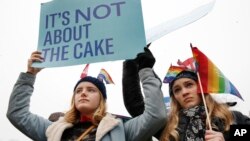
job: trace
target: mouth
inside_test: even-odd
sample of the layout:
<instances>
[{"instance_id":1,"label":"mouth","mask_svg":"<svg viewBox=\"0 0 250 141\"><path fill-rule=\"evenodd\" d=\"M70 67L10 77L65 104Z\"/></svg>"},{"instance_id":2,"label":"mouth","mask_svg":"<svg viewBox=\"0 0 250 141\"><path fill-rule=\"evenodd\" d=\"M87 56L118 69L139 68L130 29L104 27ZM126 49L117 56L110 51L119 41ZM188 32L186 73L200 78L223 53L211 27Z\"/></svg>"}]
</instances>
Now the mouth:
<instances>
[{"instance_id":1,"label":"mouth","mask_svg":"<svg viewBox=\"0 0 250 141\"><path fill-rule=\"evenodd\" d=\"M187 97L189 98L185 98L184 101L186 103L191 102L192 101L192 97Z\"/></svg>"},{"instance_id":2,"label":"mouth","mask_svg":"<svg viewBox=\"0 0 250 141\"><path fill-rule=\"evenodd\" d=\"M86 99L80 99L79 102L88 102L90 100Z\"/></svg>"}]
</instances>

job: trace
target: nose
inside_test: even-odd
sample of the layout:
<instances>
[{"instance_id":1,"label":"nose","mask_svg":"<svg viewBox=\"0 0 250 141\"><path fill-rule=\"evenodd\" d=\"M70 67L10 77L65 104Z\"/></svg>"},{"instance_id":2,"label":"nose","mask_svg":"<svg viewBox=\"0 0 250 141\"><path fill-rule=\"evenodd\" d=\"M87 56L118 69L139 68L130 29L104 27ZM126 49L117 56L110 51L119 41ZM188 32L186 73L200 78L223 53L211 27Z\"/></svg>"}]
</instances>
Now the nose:
<instances>
[{"instance_id":1,"label":"nose","mask_svg":"<svg viewBox=\"0 0 250 141\"><path fill-rule=\"evenodd\" d=\"M83 89L81 93L82 98L83 97L86 97L87 96L86 89Z\"/></svg>"},{"instance_id":2,"label":"nose","mask_svg":"<svg viewBox=\"0 0 250 141\"><path fill-rule=\"evenodd\" d=\"M184 88L182 90L182 96L185 97L189 95L189 93L188 89Z\"/></svg>"}]
</instances>

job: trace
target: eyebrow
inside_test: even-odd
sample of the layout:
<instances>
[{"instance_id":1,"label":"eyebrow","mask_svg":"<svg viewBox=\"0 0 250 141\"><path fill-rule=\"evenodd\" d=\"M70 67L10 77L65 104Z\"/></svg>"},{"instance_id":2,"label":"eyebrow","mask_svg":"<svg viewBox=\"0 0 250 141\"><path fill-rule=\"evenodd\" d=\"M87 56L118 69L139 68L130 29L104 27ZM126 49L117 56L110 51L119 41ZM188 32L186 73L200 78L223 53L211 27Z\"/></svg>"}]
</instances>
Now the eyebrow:
<instances>
[{"instance_id":1,"label":"eyebrow","mask_svg":"<svg viewBox=\"0 0 250 141\"><path fill-rule=\"evenodd\" d=\"M195 83L191 80L187 80L182 83L182 84L191 83ZM174 85L173 88L175 88L176 86L180 86L178 85Z\"/></svg>"},{"instance_id":2,"label":"eyebrow","mask_svg":"<svg viewBox=\"0 0 250 141\"><path fill-rule=\"evenodd\" d=\"M93 86L84 86L88 89L90 89L88 88L97 90L99 89ZM80 90L84 88L82 87L77 87L76 90Z\"/></svg>"}]
</instances>

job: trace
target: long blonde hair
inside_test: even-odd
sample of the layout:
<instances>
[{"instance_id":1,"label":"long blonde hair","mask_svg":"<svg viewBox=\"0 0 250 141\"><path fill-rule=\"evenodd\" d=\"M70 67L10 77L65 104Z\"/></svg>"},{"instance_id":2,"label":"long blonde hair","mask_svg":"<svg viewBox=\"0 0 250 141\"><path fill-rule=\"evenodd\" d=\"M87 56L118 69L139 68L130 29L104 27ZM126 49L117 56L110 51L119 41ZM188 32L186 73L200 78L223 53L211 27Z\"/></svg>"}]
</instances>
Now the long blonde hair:
<instances>
[{"instance_id":1,"label":"long blonde hair","mask_svg":"<svg viewBox=\"0 0 250 141\"><path fill-rule=\"evenodd\" d=\"M174 139L176 141L180 140L179 139L179 135L177 129L179 121L179 112L181 109L181 107L176 100L173 95L171 98L170 111L168 116L167 117L167 123L161 135L160 140L161 141L170 141L170 138ZM223 120L225 126L224 131L228 131L230 127L230 126L233 122L233 116L228 107L226 104L220 104L216 101L214 100L210 94L205 94L205 99L209 113L210 120L212 120L212 117L217 117ZM214 128L219 128L215 126L217 125L212 124L213 129ZM206 122L206 126L208 127L208 125Z\"/></svg>"},{"instance_id":2,"label":"long blonde hair","mask_svg":"<svg viewBox=\"0 0 250 141\"><path fill-rule=\"evenodd\" d=\"M80 137L78 137L77 141L81 141L83 139L89 134L91 130L98 126L98 125L104 116L106 115L106 111L107 107L106 105L106 101L100 91L99 90L100 98L100 102L98 107L94 113L92 119L92 121L93 125L89 127L86 131L82 133ZM76 109L75 104L74 98L75 94L76 93L74 93L71 100L71 106L70 110L65 113L65 120L69 123L75 124L79 122L81 116L80 112Z\"/></svg>"}]
</instances>

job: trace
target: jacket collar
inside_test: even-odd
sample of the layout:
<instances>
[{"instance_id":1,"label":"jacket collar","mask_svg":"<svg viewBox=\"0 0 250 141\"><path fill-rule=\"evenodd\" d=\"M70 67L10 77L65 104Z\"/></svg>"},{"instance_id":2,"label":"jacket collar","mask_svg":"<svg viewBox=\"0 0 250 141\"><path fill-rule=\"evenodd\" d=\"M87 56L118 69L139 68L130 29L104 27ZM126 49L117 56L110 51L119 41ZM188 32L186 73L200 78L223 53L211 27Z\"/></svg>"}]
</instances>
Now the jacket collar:
<instances>
[{"instance_id":1,"label":"jacket collar","mask_svg":"<svg viewBox=\"0 0 250 141\"><path fill-rule=\"evenodd\" d=\"M69 123L65 121L64 117L60 117L58 121L53 123L47 128L46 133L46 134L48 141L60 141L63 133L65 129L67 129L73 127L73 124ZM102 137L114 128L119 124L119 120L115 118L116 117L110 114L108 112L105 117L102 119L97 128L96 137L96 141L100 141Z\"/></svg>"},{"instance_id":2,"label":"jacket collar","mask_svg":"<svg viewBox=\"0 0 250 141\"><path fill-rule=\"evenodd\" d=\"M102 137L114 128L119 124L119 120L117 119L112 115L108 113L106 115L101 121L98 126L96 136L96 141L100 141Z\"/></svg>"}]
</instances>

